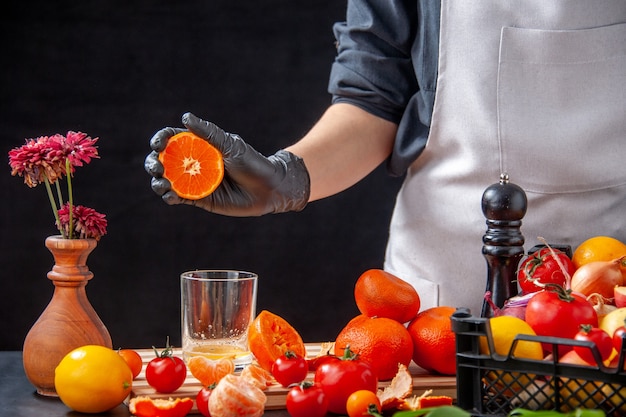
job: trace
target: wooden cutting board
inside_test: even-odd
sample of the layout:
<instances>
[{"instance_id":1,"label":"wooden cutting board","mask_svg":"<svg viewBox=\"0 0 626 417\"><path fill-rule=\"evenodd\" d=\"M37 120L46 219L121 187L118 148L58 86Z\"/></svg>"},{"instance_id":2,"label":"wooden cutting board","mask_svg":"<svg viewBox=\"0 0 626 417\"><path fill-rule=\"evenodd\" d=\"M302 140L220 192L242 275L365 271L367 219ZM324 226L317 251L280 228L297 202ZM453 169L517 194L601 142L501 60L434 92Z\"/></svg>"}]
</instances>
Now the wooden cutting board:
<instances>
[{"instance_id":1,"label":"wooden cutting board","mask_svg":"<svg viewBox=\"0 0 626 417\"><path fill-rule=\"evenodd\" d=\"M188 371L187 377L182 387L170 394L160 394L148 385L145 376L145 365L156 356L153 349L137 349L143 360L144 367L139 375L133 382L133 389L128 399L137 396L148 396L152 398L180 398L189 397L194 399L202 387L198 380ZM413 378L413 395L421 395L426 390L433 390L433 395L445 395L456 399L456 376L442 376L429 374L424 370L411 361L409 370ZM285 409L285 402L288 389L277 384L269 387L265 392L267 397L266 410ZM306 344L308 357L314 357L319 354L321 347L319 343ZM379 389L389 385L390 381L379 382ZM174 355L182 358L182 351L174 348ZM194 404L192 414L199 414ZM313 372L307 378L312 380ZM160 353L164 348L157 348Z\"/></svg>"}]
</instances>

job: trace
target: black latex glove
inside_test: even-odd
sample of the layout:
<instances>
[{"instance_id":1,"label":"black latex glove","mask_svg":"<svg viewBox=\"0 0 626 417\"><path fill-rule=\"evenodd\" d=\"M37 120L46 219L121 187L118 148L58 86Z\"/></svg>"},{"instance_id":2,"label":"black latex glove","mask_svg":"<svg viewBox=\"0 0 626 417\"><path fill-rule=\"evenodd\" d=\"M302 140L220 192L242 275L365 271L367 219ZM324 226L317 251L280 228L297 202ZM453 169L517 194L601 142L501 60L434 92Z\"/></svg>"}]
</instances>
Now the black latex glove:
<instances>
[{"instance_id":1,"label":"black latex glove","mask_svg":"<svg viewBox=\"0 0 626 417\"><path fill-rule=\"evenodd\" d=\"M262 155L245 142L237 135L227 133L212 123L203 120L190 113L185 113L182 118L182 123L188 130L205 139L222 152L225 170L224 179L218 188L209 196L199 200L190 200L179 197L171 188L170 182L162 177L164 169L158 158L158 153L164 149L170 137L184 130L170 127L158 131L149 142L153 150L145 159L144 167L149 174L153 176L151 183L152 189L168 204L186 204L193 205L214 213L232 216L259 216L265 214L302 210L307 204L310 192L310 181L308 172L301 158L283 149L268 158Z\"/></svg>"}]
</instances>

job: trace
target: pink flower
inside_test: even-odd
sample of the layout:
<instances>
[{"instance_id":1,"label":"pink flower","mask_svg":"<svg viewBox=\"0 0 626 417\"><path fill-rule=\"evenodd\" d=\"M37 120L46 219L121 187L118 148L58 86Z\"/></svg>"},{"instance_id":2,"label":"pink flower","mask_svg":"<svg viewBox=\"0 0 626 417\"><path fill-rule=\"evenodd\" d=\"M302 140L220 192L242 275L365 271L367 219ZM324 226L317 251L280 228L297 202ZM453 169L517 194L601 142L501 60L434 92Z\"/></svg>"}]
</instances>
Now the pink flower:
<instances>
[{"instance_id":1,"label":"pink flower","mask_svg":"<svg viewBox=\"0 0 626 417\"><path fill-rule=\"evenodd\" d=\"M93 139L86 134L81 132L68 131L66 136L58 134L51 136L42 136L36 139L27 139L25 144L18 148L12 149L9 153L10 165L12 169L12 175L24 176L24 181L29 187L33 187L45 181L46 177L51 184L66 174L66 160L69 160L70 171L73 175L76 166L81 166L90 162L92 158L99 158L96 143L98 138Z\"/></svg>"},{"instance_id":2,"label":"pink flower","mask_svg":"<svg viewBox=\"0 0 626 417\"><path fill-rule=\"evenodd\" d=\"M52 183L62 176L65 170L54 158L50 158L50 150L49 148L50 138L46 136L42 136L36 139L29 139L19 148L15 148L9 151L9 155L10 165L12 169L12 175L24 176L24 182L31 188L39 184L44 182L46 178Z\"/></svg>"},{"instance_id":3,"label":"pink flower","mask_svg":"<svg viewBox=\"0 0 626 417\"><path fill-rule=\"evenodd\" d=\"M90 208L74 205L73 200L72 183L70 177L74 175L75 167L90 163L92 159L99 157L96 145L98 138L93 139L86 134L81 132L68 131L66 136L59 134L51 136L42 136L35 139L27 139L23 146L9 150L9 163L12 175L24 176L24 182L31 188L41 183L45 184L49 199L56 221L56 225L64 238L93 238L97 240L106 233L107 222L105 216ZM68 202L64 203L63 193L57 181L67 176L67 188ZM51 185L56 183L56 199ZM57 210L57 203L63 207Z\"/></svg>"},{"instance_id":4,"label":"pink flower","mask_svg":"<svg viewBox=\"0 0 626 417\"><path fill-rule=\"evenodd\" d=\"M50 139L52 139L52 146L59 145L58 151L63 155L63 159L68 158L73 172L75 166L83 166L83 163L88 164L92 158L99 158L97 148L95 144L98 140L98 138L93 139L86 134L81 132L68 131L67 136L56 135Z\"/></svg>"},{"instance_id":5,"label":"pink flower","mask_svg":"<svg viewBox=\"0 0 626 417\"><path fill-rule=\"evenodd\" d=\"M98 240L106 233L107 221L104 214L99 213L93 209L79 205L73 207L72 213L73 217L73 225L74 231L73 235L77 238L92 238ZM70 217L69 204L65 204L58 212L60 225L58 229L62 229L65 235L70 235Z\"/></svg>"}]
</instances>

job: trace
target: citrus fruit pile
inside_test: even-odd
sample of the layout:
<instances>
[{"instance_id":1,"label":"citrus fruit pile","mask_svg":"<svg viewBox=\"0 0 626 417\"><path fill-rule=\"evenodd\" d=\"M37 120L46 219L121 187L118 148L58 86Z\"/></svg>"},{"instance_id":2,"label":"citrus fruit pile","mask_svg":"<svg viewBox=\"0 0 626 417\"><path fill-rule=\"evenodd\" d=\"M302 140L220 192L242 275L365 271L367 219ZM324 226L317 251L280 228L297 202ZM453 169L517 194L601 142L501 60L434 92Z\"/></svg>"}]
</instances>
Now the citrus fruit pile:
<instances>
[{"instance_id":1,"label":"citrus fruit pile","mask_svg":"<svg viewBox=\"0 0 626 417\"><path fill-rule=\"evenodd\" d=\"M411 360L424 369L441 374L452 375L456 374L455 355L455 338L450 325L450 317L456 309L446 306L430 308L420 312L420 296L410 284L389 272L377 269L366 270L357 280L354 289L354 297L361 315L354 318L341 330L335 341L335 354L339 355L348 345L362 360L370 363L375 370L380 380L389 380L397 374L399 364L408 366Z\"/></svg>"}]
</instances>

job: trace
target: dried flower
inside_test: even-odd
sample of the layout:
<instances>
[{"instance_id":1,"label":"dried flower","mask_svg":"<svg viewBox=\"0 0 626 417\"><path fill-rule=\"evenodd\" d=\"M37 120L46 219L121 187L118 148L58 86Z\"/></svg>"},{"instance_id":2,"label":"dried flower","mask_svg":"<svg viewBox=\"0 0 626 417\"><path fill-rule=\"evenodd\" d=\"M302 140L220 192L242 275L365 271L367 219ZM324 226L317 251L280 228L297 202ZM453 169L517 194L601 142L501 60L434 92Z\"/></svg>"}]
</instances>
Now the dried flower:
<instances>
[{"instance_id":1,"label":"dried flower","mask_svg":"<svg viewBox=\"0 0 626 417\"><path fill-rule=\"evenodd\" d=\"M69 131L66 136L59 134L51 136L42 136L35 139L27 139L23 146L9 150L9 164L12 170L10 174L24 177L25 184L32 188L41 183L45 184L56 222L56 226L64 238L93 238L97 240L106 233L107 222L104 215L84 206L74 206L73 201L72 178L76 167L90 163L92 159L99 158L96 143L99 138L91 138L86 133ZM65 203L59 182L65 176L67 180L67 199ZM59 210L52 190L51 185L55 185Z\"/></svg>"}]
</instances>

